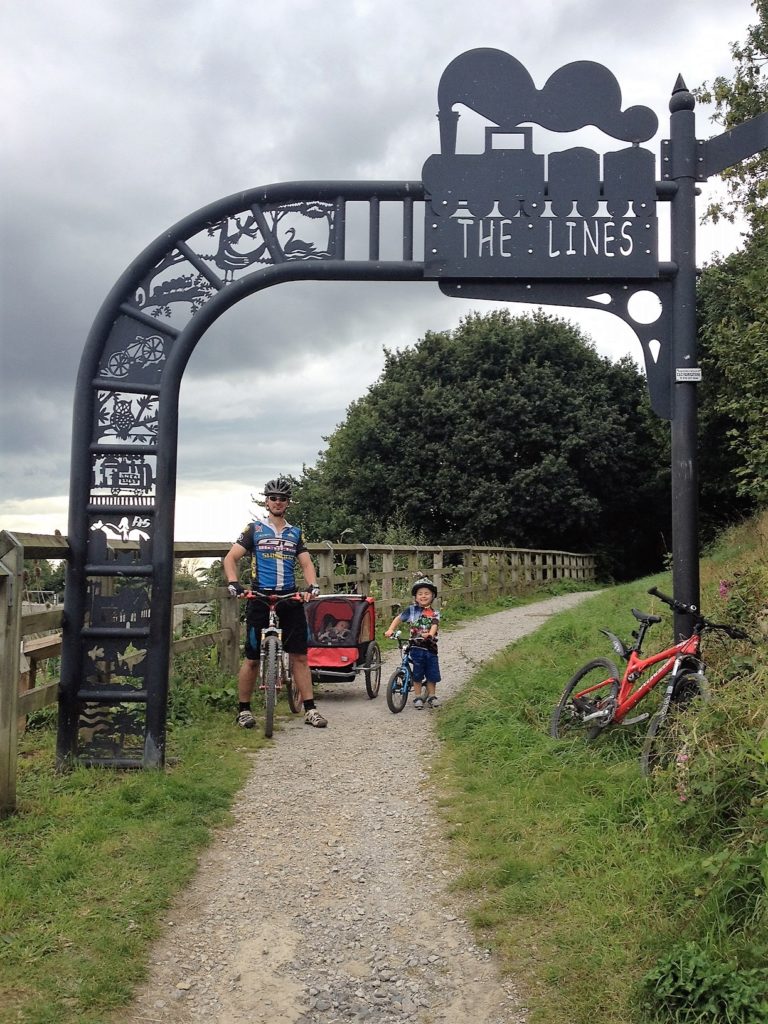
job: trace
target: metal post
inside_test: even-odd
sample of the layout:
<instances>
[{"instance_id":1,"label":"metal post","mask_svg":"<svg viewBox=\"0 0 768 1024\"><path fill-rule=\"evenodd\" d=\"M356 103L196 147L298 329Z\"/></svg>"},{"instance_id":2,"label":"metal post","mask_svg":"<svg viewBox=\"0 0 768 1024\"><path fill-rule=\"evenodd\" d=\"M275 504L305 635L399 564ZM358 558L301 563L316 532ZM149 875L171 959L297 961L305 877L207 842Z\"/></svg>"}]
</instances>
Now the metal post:
<instances>
[{"instance_id":1,"label":"metal post","mask_svg":"<svg viewBox=\"0 0 768 1024\"><path fill-rule=\"evenodd\" d=\"M675 598L698 608L700 603L698 529L697 383L692 380L680 380L680 371L698 369L696 323L696 213L695 209L697 145L695 135L694 97L688 90L682 78L678 77L670 102L670 142L671 178L677 183L677 191L671 203L671 255L677 269L673 290L673 330L672 343L673 397L671 431L671 474L673 562L673 590ZM693 626L692 616L675 613L675 635L687 634Z\"/></svg>"}]
</instances>

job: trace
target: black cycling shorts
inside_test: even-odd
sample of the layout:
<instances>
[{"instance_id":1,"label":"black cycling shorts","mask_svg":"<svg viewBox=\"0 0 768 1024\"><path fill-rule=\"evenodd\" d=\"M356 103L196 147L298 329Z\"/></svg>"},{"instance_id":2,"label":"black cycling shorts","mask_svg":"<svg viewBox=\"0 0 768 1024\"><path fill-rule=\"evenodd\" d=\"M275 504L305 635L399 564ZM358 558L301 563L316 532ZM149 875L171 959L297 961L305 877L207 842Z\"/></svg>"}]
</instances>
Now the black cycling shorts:
<instances>
[{"instance_id":1,"label":"black cycling shorts","mask_svg":"<svg viewBox=\"0 0 768 1024\"><path fill-rule=\"evenodd\" d=\"M292 597L278 602L276 609L279 622L282 632L283 649L290 654L307 654L308 629L303 602ZM269 612L267 602L259 599L249 599L246 605L246 626L245 657L251 660L257 660L259 655L261 631L268 626Z\"/></svg>"}]
</instances>

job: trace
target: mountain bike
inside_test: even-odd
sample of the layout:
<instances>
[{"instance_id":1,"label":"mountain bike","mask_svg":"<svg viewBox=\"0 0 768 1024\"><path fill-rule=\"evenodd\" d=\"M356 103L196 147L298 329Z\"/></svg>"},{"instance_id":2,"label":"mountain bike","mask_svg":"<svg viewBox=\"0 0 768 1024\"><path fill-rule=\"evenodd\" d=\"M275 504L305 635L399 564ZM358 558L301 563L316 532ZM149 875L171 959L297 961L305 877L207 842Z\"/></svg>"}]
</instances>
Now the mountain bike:
<instances>
[{"instance_id":1,"label":"mountain bike","mask_svg":"<svg viewBox=\"0 0 768 1024\"><path fill-rule=\"evenodd\" d=\"M277 614L277 606L280 601L289 600L302 600L298 594L288 596L256 591L245 591L243 597L248 600L258 600L267 605L269 613L268 625L262 629L260 644L259 688L264 693L264 736L270 739L273 733L275 707L280 692L285 688L291 713L296 714L303 708L302 698L290 668L289 656L282 649L282 632Z\"/></svg>"},{"instance_id":2,"label":"mountain bike","mask_svg":"<svg viewBox=\"0 0 768 1024\"><path fill-rule=\"evenodd\" d=\"M396 714L402 711L407 702L409 693L414 686L413 677L413 664L410 653L413 642L409 639L402 639L400 632L396 631L392 636L397 641L401 656L401 663L391 676L387 685L386 696L387 704L391 712Z\"/></svg>"},{"instance_id":3,"label":"mountain bike","mask_svg":"<svg viewBox=\"0 0 768 1024\"><path fill-rule=\"evenodd\" d=\"M693 616L694 624L691 634L675 644L647 657L642 656L642 645L651 626L662 621L662 617L630 609L640 625L632 634L634 642L630 647L608 629L601 630L608 638L616 654L627 663L621 674L614 661L607 658L596 658L582 666L567 683L560 700L551 716L550 735L558 740L573 732L582 732L591 741L613 724L627 726L650 720L641 756L641 768L645 774L667 765L681 753L682 714L709 700L709 686L700 654L702 637L706 632L719 632L735 640L751 640L744 631L734 626L713 622L703 617L695 606L680 602L653 587L648 592L677 612ZM661 703L655 714L643 713L630 718L630 712L665 678L668 682Z\"/></svg>"}]
</instances>

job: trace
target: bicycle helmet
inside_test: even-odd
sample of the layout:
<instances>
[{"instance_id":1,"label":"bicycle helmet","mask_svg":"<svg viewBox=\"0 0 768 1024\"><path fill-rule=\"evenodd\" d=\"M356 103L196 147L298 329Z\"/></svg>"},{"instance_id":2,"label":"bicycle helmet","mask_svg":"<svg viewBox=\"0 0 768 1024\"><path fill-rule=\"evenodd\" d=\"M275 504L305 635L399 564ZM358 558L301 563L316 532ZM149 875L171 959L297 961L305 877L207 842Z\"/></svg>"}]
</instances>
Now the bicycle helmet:
<instances>
[{"instance_id":1,"label":"bicycle helmet","mask_svg":"<svg viewBox=\"0 0 768 1024\"><path fill-rule=\"evenodd\" d=\"M433 598L437 598L437 588L431 580L425 577L423 577L416 581L412 587L411 594L415 597L417 590L421 588L428 588L433 593Z\"/></svg>"},{"instance_id":2,"label":"bicycle helmet","mask_svg":"<svg viewBox=\"0 0 768 1024\"><path fill-rule=\"evenodd\" d=\"M269 480L264 486L263 491L264 495L275 494L286 497L287 499L291 498L292 489L290 481L286 478L282 476L278 476L277 478Z\"/></svg>"}]
</instances>

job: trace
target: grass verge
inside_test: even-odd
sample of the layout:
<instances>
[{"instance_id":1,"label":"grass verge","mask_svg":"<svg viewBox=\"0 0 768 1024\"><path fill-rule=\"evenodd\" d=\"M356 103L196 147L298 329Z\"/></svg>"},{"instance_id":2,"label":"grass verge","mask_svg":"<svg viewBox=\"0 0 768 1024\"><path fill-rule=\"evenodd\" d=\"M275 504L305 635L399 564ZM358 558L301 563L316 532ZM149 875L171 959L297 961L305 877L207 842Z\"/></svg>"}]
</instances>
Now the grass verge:
<instances>
[{"instance_id":1,"label":"grass verge","mask_svg":"<svg viewBox=\"0 0 768 1024\"><path fill-rule=\"evenodd\" d=\"M251 765L251 755L265 742L257 730L235 732L232 712L212 709L202 693L191 694L177 687L175 698L182 722L172 719L168 743L169 767L163 772L126 772L81 767L61 776L53 773L55 737L51 727L26 733L22 740L18 766L18 813L0 823L0 1021L30 1024L104 1024L112 1010L129 1001L133 987L145 974L148 947L163 927L164 911L195 870L197 858L217 827L227 824L230 806Z\"/></svg>"},{"instance_id":2,"label":"grass verge","mask_svg":"<svg viewBox=\"0 0 768 1024\"><path fill-rule=\"evenodd\" d=\"M767 675L759 651L735 645L707 652L716 699L700 729L697 751L681 776L674 768L647 781L639 774L638 759L644 727L608 732L593 744L550 740L548 718L565 682L584 660L611 651L598 631L603 626L627 638L634 623L629 608L653 609L646 591L653 582L670 593L670 578L661 576L606 591L554 619L489 663L444 711L439 722L444 751L437 770L444 814L459 864L467 865L457 886L467 894L472 921L482 941L493 946L530 1003L530 1024L694 1024L763 1024L768 1018L767 928L768 842L768 724ZM755 559L755 542L739 544L728 540L744 557L717 562L703 573L709 616L757 628L768 597L768 574ZM647 645L669 639L659 626ZM723 571L731 587L721 587Z\"/></svg>"}]
</instances>

